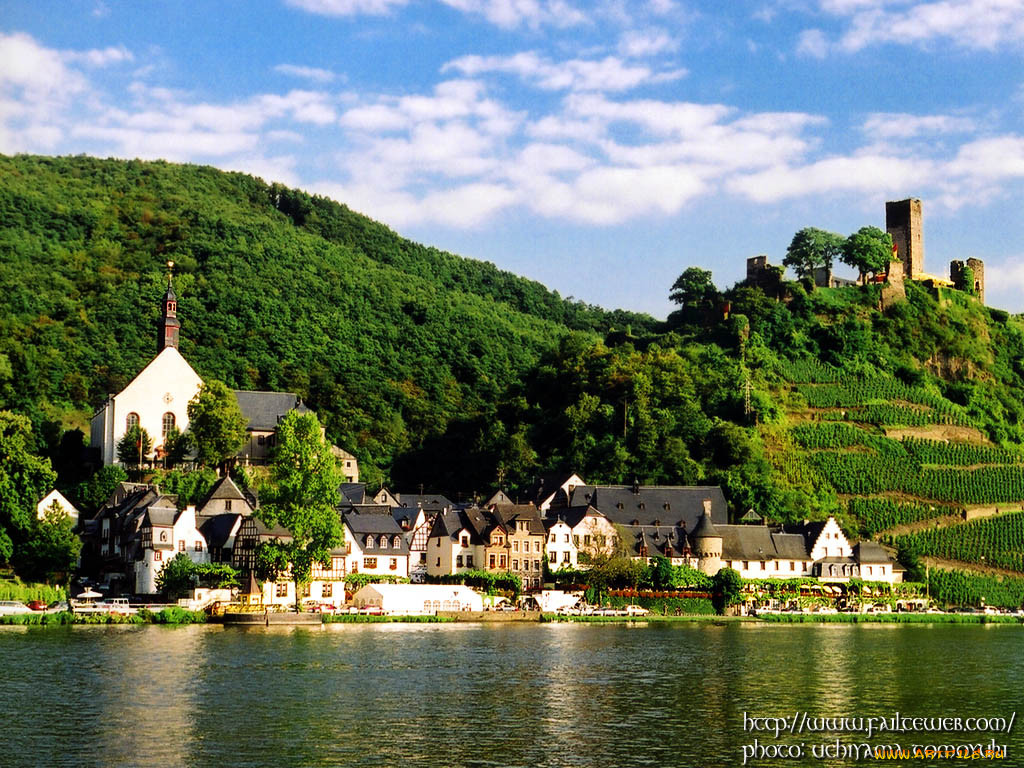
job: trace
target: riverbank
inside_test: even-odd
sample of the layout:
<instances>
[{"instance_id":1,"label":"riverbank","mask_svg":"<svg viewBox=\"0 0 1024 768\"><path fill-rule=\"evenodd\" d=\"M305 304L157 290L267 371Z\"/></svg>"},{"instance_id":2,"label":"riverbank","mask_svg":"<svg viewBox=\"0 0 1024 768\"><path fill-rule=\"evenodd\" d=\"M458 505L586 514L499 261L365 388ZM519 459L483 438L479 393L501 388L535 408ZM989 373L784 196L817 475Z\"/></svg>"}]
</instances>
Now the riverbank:
<instances>
[{"instance_id":1,"label":"riverbank","mask_svg":"<svg viewBox=\"0 0 1024 768\"><path fill-rule=\"evenodd\" d=\"M913 624L1024 624L1024 618L1012 615L965 614L951 613L904 613L858 614L841 613L837 614L777 614L765 613L755 619L768 623L888 623Z\"/></svg>"},{"instance_id":2,"label":"riverbank","mask_svg":"<svg viewBox=\"0 0 1024 768\"><path fill-rule=\"evenodd\" d=\"M122 615L113 613L77 614L67 611L52 613L37 613L0 616L0 625L31 626L90 625L158 624L171 625L206 623L207 619L206 614L200 611L192 611L174 606L157 611L142 609L131 615Z\"/></svg>"},{"instance_id":3,"label":"riverbank","mask_svg":"<svg viewBox=\"0 0 1024 768\"><path fill-rule=\"evenodd\" d=\"M543 623L556 623L629 624L673 623L720 623L725 622L732 623L757 621L756 617L738 616L727 616L712 614L692 614L672 615L648 614L641 616L617 616L541 614L539 621Z\"/></svg>"}]
</instances>

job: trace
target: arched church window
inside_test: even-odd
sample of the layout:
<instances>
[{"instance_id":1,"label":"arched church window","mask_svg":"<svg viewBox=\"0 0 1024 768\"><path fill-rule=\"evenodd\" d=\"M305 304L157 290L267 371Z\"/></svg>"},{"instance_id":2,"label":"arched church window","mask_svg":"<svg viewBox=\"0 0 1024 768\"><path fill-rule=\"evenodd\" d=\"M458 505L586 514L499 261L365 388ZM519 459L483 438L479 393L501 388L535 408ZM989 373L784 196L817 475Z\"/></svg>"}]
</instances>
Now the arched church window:
<instances>
[{"instance_id":1,"label":"arched church window","mask_svg":"<svg viewBox=\"0 0 1024 768\"><path fill-rule=\"evenodd\" d=\"M162 418L162 435L166 436L171 429L175 427L176 421L174 413L170 412L166 412Z\"/></svg>"},{"instance_id":2,"label":"arched church window","mask_svg":"<svg viewBox=\"0 0 1024 768\"><path fill-rule=\"evenodd\" d=\"M130 430L139 426L140 418L138 414L134 412L132 412L127 415L126 420L126 429Z\"/></svg>"}]
</instances>

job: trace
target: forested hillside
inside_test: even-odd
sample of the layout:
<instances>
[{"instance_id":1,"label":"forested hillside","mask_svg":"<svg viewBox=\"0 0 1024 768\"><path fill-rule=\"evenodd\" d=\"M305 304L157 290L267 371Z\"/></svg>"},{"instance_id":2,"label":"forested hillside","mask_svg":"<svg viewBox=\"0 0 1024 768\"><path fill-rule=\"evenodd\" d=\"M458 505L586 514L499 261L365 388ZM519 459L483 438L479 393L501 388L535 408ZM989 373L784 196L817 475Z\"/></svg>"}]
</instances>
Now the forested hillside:
<instances>
[{"instance_id":1,"label":"forested hillside","mask_svg":"<svg viewBox=\"0 0 1024 768\"><path fill-rule=\"evenodd\" d=\"M413 243L332 201L212 168L132 161L19 156L0 158L0 405L30 416L37 434L52 446L63 428L82 427L107 393L119 391L154 355L158 303L166 281L166 262L173 259L183 325L181 350L202 376L221 379L236 388L296 391L322 416L332 440L360 455L371 481L391 466L392 457L443 431L455 414L472 413L493 402L572 329L589 335L616 326L651 327L650 317L615 313L564 300L539 284L477 262Z\"/></svg>"},{"instance_id":2,"label":"forested hillside","mask_svg":"<svg viewBox=\"0 0 1024 768\"><path fill-rule=\"evenodd\" d=\"M999 574L1024 571L1024 515L1013 515L1024 500L1024 323L959 291L907 282L905 299L882 305L880 285L825 289L786 280L719 290L704 270L687 268L668 292L680 308L665 321L568 302L538 284L407 240L335 202L210 168L80 158L0 157L0 407L30 416L39 452L57 456L62 430L82 426L107 393L120 390L154 355L156 317L169 259L174 260L184 354L203 377L222 379L232 387L296 391L322 416L332 441L358 454L369 484L431 488L464 498L502 487L516 496L542 472L575 470L592 483L722 484L735 515L753 509L768 519L782 522L837 514L849 532L889 541L911 562L971 563ZM844 238L815 230L830 247L839 248ZM860 246L866 228L847 240Z\"/></svg>"}]
</instances>

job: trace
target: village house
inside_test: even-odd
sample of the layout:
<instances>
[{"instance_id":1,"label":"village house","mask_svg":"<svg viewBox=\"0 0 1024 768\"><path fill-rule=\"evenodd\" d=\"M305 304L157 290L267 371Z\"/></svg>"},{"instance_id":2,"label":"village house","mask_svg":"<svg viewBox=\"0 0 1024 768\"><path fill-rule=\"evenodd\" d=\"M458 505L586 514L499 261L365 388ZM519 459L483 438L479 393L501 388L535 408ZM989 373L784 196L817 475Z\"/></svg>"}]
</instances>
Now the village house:
<instances>
[{"instance_id":1,"label":"village house","mask_svg":"<svg viewBox=\"0 0 1024 768\"><path fill-rule=\"evenodd\" d=\"M589 505L560 509L552 516L545 517L544 524L548 532L546 550L549 570L554 571L565 569L587 568L595 556L610 556L614 553L618 534L613 524L595 508Z\"/></svg>"},{"instance_id":2,"label":"village house","mask_svg":"<svg viewBox=\"0 0 1024 768\"><path fill-rule=\"evenodd\" d=\"M544 564L547 559L545 552L545 545L547 538L547 531L536 507L532 504L497 506L491 511L496 525L504 532L506 550L509 573L520 577L523 590L539 589L543 586Z\"/></svg>"},{"instance_id":3,"label":"village house","mask_svg":"<svg viewBox=\"0 0 1024 768\"><path fill-rule=\"evenodd\" d=\"M485 543L477 524L476 516L471 522L469 511L450 508L436 514L427 542L427 574L432 577L458 573L481 568Z\"/></svg>"},{"instance_id":4,"label":"village house","mask_svg":"<svg viewBox=\"0 0 1024 768\"><path fill-rule=\"evenodd\" d=\"M380 505L363 505L343 513L345 567L348 572L400 578L409 578L409 545L400 527L393 517L389 507Z\"/></svg>"}]
</instances>

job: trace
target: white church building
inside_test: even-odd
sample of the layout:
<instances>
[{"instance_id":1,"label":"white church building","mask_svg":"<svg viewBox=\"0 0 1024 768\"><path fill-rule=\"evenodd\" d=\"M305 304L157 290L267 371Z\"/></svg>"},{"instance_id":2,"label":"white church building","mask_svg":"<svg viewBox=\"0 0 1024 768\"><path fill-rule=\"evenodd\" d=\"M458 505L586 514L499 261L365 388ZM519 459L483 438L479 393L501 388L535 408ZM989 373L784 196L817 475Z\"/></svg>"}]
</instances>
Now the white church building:
<instances>
[{"instance_id":1,"label":"white church building","mask_svg":"<svg viewBox=\"0 0 1024 768\"><path fill-rule=\"evenodd\" d=\"M127 431L136 426L143 428L152 442L151 451L142 458L145 462L161 455L165 436L172 427L184 433L189 425L187 407L204 382L179 351L180 322L177 315L177 298L170 279L163 300L156 357L118 394L109 396L92 418L90 428L90 445L99 450L103 465L118 464L117 446ZM247 423L247 439L238 455L241 463L265 463L275 440L276 425L290 409L307 410L298 396L292 393L235 391L235 395ZM344 473L348 482L358 482L358 465L354 456L343 451Z\"/></svg>"}]
</instances>

